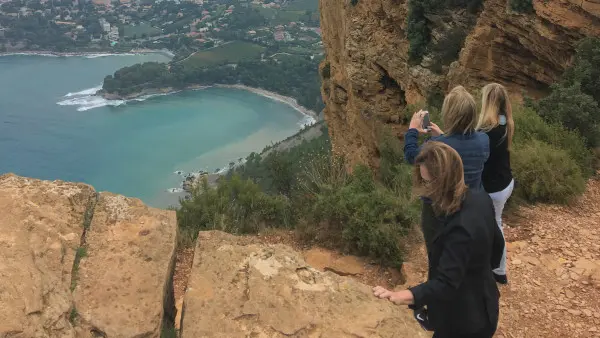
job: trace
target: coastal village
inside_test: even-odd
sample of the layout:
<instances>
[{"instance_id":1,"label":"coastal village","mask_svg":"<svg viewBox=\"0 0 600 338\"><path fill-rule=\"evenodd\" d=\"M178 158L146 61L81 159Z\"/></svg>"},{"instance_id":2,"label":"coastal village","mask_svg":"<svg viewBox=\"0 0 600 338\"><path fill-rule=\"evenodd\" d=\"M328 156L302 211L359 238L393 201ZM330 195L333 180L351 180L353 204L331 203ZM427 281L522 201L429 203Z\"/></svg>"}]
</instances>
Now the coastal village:
<instances>
[{"instance_id":1,"label":"coastal village","mask_svg":"<svg viewBox=\"0 0 600 338\"><path fill-rule=\"evenodd\" d=\"M40 51L55 52L86 52L101 51L122 52L139 49L168 50L185 57L194 52L212 48L234 41L244 41L271 48L273 52L278 52L281 47L292 49L283 52L290 54L295 53L306 55L322 54L317 0L298 0L294 1L280 0L229 0L157 1L68 0L0 0L0 52Z\"/></svg>"},{"instance_id":2,"label":"coastal village","mask_svg":"<svg viewBox=\"0 0 600 338\"><path fill-rule=\"evenodd\" d=\"M317 0L253 0L199 0L187 1L141 0L137 1L125 0L61 0L0 0L0 52L38 51L59 52L84 52L97 50L120 52L138 49L169 50L183 58L194 52L217 47L232 41L244 41L271 48L273 52L278 52L281 47L293 49L284 51L289 54L296 53L306 55L322 54Z\"/></svg>"}]
</instances>

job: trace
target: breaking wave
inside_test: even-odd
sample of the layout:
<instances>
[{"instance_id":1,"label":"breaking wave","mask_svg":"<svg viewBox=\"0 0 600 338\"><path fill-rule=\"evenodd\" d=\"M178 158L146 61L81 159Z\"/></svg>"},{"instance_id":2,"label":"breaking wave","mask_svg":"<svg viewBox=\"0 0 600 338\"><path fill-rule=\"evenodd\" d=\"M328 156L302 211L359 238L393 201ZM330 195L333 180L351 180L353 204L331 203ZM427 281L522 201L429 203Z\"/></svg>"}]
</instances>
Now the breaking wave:
<instances>
[{"instance_id":1,"label":"breaking wave","mask_svg":"<svg viewBox=\"0 0 600 338\"><path fill-rule=\"evenodd\" d=\"M145 95L131 100L109 100L94 94L103 88L102 85L86 89L76 92L71 92L63 96L63 99L56 104L63 106L77 106L77 111L85 111L106 106L119 106L127 103L128 102L141 102L149 99L155 97L170 95L178 92L178 91Z\"/></svg>"}]
</instances>

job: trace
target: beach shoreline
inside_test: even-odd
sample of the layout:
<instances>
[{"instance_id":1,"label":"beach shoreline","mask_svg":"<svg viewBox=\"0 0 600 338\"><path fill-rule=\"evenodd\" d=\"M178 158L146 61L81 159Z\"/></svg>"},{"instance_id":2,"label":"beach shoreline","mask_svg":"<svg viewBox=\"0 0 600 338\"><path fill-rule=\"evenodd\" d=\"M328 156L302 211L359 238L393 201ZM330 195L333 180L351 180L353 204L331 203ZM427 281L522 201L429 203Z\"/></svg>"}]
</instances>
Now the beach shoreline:
<instances>
[{"instance_id":1,"label":"beach shoreline","mask_svg":"<svg viewBox=\"0 0 600 338\"><path fill-rule=\"evenodd\" d=\"M318 114L314 111L307 108L299 104L296 99L291 97L282 95L277 93L260 88L253 87L242 85L228 85L216 84L211 87L224 88L235 89L248 91L275 101L281 102L288 105L305 116L310 117L314 119L313 123L318 120Z\"/></svg>"},{"instance_id":2,"label":"beach shoreline","mask_svg":"<svg viewBox=\"0 0 600 338\"><path fill-rule=\"evenodd\" d=\"M32 56L65 57L99 57L117 55L128 55L151 54L153 53L160 54L173 58L175 54L168 50L142 49L132 49L131 51L125 52L104 51L76 52L65 52L43 51L20 51L8 52L0 53L0 56L13 56L15 55Z\"/></svg>"},{"instance_id":3,"label":"beach shoreline","mask_svg":"<svg viewBox=\"0 0 600 338\"><path fill-rule=\"evenodd\" d=\"M204 86L200 85L192 85L182 89L177 89L170 87L151 89L145 89L139 92L132 94L123 96L114 94L106 93L101 90L96 94L108 100L126 100L124 101L134 100L143 97L150 97L156 95L168 95L186 91L201 90L209 88L222 88L242 90L250 92L285 104L291 107L295 110L299 112L304 116L311 119L311 124L316 122L320 118L318 113L299 104L296 99L291 97L282 95L262 88L257 88L238 84L234 85L218 84Z\"/></svg>"}]
</instances>

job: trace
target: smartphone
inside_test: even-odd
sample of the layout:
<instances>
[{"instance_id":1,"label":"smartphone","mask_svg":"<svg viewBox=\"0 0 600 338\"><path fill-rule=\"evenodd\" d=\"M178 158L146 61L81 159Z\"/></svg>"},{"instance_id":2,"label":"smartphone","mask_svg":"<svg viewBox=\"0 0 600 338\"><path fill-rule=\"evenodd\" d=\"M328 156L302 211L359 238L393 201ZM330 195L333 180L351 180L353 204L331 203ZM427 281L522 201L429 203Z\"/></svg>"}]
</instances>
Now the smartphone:
<instances>
[{"instance_id":1,"label":"smartphone","mask_svg":"<svg viewBox=\"0 0 600 338\"><path fill-rule=\"evenodd\" d=\"M430 121L430 117L428 112L426 111L425 110L425 114L423 118L422 124L422 128L425 130L429 131L431 126Z\"/></svg>"}]
</instances>

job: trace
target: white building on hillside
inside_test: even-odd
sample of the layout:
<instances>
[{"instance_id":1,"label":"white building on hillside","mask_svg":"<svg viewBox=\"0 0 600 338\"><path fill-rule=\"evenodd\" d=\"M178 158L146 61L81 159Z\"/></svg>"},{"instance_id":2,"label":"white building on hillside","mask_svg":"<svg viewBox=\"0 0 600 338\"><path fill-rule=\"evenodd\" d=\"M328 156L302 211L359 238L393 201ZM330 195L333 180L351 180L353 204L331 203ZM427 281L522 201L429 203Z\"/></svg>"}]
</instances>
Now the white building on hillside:
<instances>
[{"instance_id":1,"label":"white building on hillside","mask_svg":"<svg viewBox=\"0 0 600 338\"><path fill-rule=\"evenodd\" d=\"M99 23L105 33L109 33L111 31L111 27L110 23L107 22L104 18L100 18L99 21Z\"/></svg>"}]
</instances>

